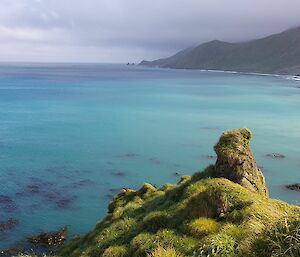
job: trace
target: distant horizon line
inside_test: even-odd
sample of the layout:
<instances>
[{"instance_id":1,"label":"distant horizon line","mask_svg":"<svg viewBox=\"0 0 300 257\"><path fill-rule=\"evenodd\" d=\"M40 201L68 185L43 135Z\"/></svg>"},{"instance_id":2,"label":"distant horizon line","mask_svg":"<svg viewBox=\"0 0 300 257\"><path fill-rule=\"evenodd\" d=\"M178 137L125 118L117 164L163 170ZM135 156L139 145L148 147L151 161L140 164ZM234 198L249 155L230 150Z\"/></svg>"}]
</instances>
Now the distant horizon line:
<instances>
[{"instance_id":1,"label":"distant horizon line","mask_svg":"<svg viewBox=\"0 0 300 257\"><path fill-rule=\"evenodd\" d=\"M122 64L127 65L128 63L132 64L133 63L136 65L140 64L137 62L101 62L85 61L87 62L76 61L72 62L74 61L0 61L0 65L3 64Z\"/></svg>"}]
</instances>

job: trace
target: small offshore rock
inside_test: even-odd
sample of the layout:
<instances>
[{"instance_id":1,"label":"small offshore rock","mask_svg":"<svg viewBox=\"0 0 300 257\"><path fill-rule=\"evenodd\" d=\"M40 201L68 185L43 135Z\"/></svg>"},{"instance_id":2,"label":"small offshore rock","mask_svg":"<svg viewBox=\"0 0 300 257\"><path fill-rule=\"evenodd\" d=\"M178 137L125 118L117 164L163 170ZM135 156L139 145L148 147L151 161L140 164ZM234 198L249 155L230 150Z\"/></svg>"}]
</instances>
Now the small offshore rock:
<instances>
[{"instance_id":1,"label":"small offshore rock","mask_svg":"<svg viewBox=\"0 0 300 257\"><path fill-rule=\"evenodd\" d=\"M34 256L51 256L58 251L65 241L67 240L68 232L67 228L62 229L62 230L55 232L43 233L36 236L29 237L24 241L19 242L18 244L9 249L4 250L0 250L0 257L25 256L32 256L30 253L34 252L36 254Z\"/></svg>"},{"instance_id":2,"label":"small offshore rock","mask_svg":"<svg viewBox=\"0 0 300 257\"><path fill-rule=\"evenodd\" d=\"M278 159L282 159L285 158L285 155L278 153L269 153L271 154L266 154L267 157Z\"/></svg>"},{"instance_id":3,"label":"small offshore rock","mask_svg":"<svg viewBox=\"0 0 300 257\"><path fill-rule=\"evenodd\" d=\"M55 232L43 233L36 236L30 237L28 239L29 242L36 245L41 245L43 244L49 246L53 247L52 246L56 247L61 245L66 241L68 234L68 230L69 229L65 228L63 230Z\"/></svg>"},{"instance_id":4,"label":"small offshore rock","mask_svg":"<svg viewBox=\"0 0 300 257\"><path fill-rule=\"evenodd\" d=\"M183 175L179 172L175 172L174 171L173 176L178 177Z\"/></svg>"},{"instance_id":5,"label":"small offshore rock","mask_svg":"<svg viewBox=\"0 0 300 257\"><path fill-rule=\"evenodd\" d=\"M217 156L211 155L205 155L202 157L208 160L216 160L217 158Z\"/></svg>"},{"instance_id":6,"label":"small offshore rock","mask_svg":"<svg viewBox=\"0 0 300 257\"><path fill-rule=\"evenodd\" d=\"M300 183L295 183L297 184L292 184L284 186L287 188L287 189L300 192Z\"/></svg>"}]
</instances>

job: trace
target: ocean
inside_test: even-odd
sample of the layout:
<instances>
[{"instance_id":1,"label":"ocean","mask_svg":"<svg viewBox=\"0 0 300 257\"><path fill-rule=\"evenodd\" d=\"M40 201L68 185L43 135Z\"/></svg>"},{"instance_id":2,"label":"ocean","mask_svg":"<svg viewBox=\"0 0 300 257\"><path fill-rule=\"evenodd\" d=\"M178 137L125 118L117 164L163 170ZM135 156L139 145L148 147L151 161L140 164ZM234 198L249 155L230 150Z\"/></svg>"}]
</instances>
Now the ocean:
<instances>
[{"instance_id":1,"label":"ocean","mask_svg":"<svg viewBox=\"0 0 300 257\"><path fill-rule=\"evenodd\" d=\"M245 127L250 128L254 135L251 145L258 165L262 167L272 197L297 204L300 199L300 193L286 190L284 185L300 181L300 82L289 80L284 77L225 73L204 71L176 70L114 64L25 64L1 63L0 71L0 224L10 218L16 221L16 226L6 231L0 231L0 249L8 247L30 235L48 231L55 231L66 226L70 227L71 235L87 232L106 214L108 203L120 188L127 187L137 189L146 181L158 187L166 183L176 183L182 175L190 175L216 161L213 147L224 130ZM285 158L272 158L267 155L274 153L284 154Z\"/></svg>"}]
</instances>

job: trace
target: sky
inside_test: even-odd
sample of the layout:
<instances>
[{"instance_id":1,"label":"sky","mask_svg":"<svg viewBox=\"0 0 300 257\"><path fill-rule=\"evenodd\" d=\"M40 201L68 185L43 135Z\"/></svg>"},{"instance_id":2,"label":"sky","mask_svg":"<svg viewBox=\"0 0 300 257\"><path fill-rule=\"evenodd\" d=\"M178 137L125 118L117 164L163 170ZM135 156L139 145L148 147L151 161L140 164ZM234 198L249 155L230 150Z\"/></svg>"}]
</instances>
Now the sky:
<instances>
[{"instance_id":1,"label":"sky","mask_svg":"<svg viewBox=\"0 0 300 257\"><path fill-rule=\"evenodd\" d=\"M300 26L300 0L0 0L0 61L66 62L139 62L143 59L150 60L162 57L166 57L182 49L215 39L236 42L246 41L279 32L292 27Z\"/></svg>"}]
</instances>

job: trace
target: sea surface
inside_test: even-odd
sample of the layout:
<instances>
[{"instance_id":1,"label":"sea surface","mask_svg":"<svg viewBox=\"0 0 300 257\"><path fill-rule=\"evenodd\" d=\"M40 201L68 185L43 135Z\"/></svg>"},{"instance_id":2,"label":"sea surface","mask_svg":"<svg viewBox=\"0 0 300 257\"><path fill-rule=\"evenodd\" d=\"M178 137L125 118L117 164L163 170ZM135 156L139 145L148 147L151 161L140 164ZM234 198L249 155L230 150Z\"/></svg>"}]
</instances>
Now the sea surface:
<instances>
[{"instance_id":1,"label":"sea surface","mask_svg":"<svg viewBox=\"0 0 300 257\"><path fill-rule=\"evenodd\" d=\"M300 82L277 76L266 76L200 71L176 70L109 64L17 64L1 63L0 68L0 223L12 218L19 221L15 228L5 232L0 231L0 249L10 246L30 235L45 231L54 231L69 225L73 235L90 231L105 214L111 198L122 187L139 188L145 180L159 187L166 182L178 182L180 174L192 174L215 162L213 147L223 130L245 127L249 128L255 133L251 145L259 166L263 169L272 197L298 204L300 194L284 189L285 184L300 182ZM266 156L271 153L284 154L285 158L278 159Z\"/></svg>"}]
</instances>

